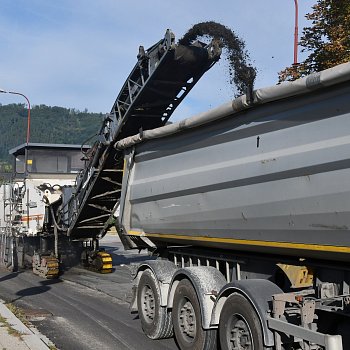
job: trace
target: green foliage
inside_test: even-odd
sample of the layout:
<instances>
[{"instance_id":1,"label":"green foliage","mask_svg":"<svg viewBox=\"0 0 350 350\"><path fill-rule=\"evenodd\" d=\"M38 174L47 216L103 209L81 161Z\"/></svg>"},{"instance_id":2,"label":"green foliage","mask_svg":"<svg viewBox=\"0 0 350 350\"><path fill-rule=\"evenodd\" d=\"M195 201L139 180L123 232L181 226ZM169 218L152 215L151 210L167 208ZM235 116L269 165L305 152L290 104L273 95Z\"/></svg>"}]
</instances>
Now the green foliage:
<instances>
[{"instance_id":1,"label":"green foliage","mask_svg":"<svg viewBox=\"0 0 350 350\"><path fill-rule=\"evenodd\" d=\"M12 164L6 161L1 161L0 159L0 174L3 173L11 173L12 171Z\"/></svg>"},{"instance_id":2,"label":"green foliage","mask_svg":"<svg viewBox=\"0 0 350 350\"><path fill-rule=\"evenodd\" d=\"M279 73L279 77L280 81L291 80L332 67L336 65L350 61L350 4L349 0L318 0L316 4L312 7L313 12L306 15L306 18L311 21L312 26L304 28L300 43L303 48L302 52L310 52L309 56L302 62L296 66L287 67L286 69Z\"/></svg>"},{"instance_id":3,"label":"green foliage","mask_svg":"<svg viewBox=\"0 0 350 350\"><path fill-rule=\"evenodd\" d=\"M77 110L54 106L38 105L31 108L30 142L47 143L81 144L89 138L98 132L103 118L102 113L88 113L86 110L82 112ZM26 142L27 122L28 111L24 104L11 104L7 105L0 105L0 133L1 137L0 148L0 162L4 172L8 171L8 162L11 161L8 153L10 149Z\"/></svg>"}]
</instances>

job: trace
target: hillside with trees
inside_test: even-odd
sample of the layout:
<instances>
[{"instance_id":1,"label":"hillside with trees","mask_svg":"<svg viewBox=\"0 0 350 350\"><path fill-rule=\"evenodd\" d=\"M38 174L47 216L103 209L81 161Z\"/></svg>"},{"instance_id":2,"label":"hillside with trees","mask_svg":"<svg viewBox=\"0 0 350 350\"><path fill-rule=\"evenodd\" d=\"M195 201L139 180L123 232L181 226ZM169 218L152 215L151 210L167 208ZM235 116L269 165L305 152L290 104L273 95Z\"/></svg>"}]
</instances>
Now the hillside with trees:
<instances>
[{"instance_id":1,"label":"hillside with trees","mask_svg":"<svg viewBox=\"0 0 350 350\"><path fill-rule=\"evenodd\" d=\"M103 113L90 113L86 110L82 112L78 110L54 106L38 105L31 108L31 121L30 142L51 143L76 144L81 144L88 139L97 133L102 122L103 117ZM28 110L24 104L11 104L7 105L0 105L0 164L2 168L7 168L6 163L10 160L8 152L10 149L26 142L27 122L27 115Z\"/></svg>"}]
</instances>

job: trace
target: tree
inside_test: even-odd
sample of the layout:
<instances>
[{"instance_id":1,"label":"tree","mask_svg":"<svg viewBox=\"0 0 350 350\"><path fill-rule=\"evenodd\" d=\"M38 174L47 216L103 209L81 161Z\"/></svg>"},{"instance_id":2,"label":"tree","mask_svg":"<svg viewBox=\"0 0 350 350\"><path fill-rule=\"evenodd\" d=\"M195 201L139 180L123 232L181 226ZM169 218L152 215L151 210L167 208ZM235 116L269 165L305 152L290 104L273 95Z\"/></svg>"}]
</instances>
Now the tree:
<instances>
[{"instance_id":1,"label":"tree","mask_svg":"<svg viewBox=\"0 0 350 350\"><path fill-rule=\"evenodd\" d=\"M303 47L302 52L311 52L305 60L296 66L292 65L279 73L279 81L294 80L300 77L332 67L336 65L350 61L350 0L318 0L316 4L312 7L313 12L306 15L306 18L312 22L312 26L304 28L302 36L299 45Z\"/></svg>"},{"instance_id":2,"label":"tree","mask_svg":"<svg viewBox=\"0 0 350 350\"><path fill-rule=\"evenodd\" d=\"M33 105L31 111L31 142L52 143L67 143L80 144L91 138L91 135L95 135L101 125L102 113L95 113L81 112L75 109L73 114L71 113L72 109L55 106L51 107L44 105L37 106ZM7 171L6 162L12 161L8 150L25 142L26 136L27 114L27 109L24 104L9 104L0 106L0 133L1 137L0 146L0 172Z\"/></svg>"}]
</instances>

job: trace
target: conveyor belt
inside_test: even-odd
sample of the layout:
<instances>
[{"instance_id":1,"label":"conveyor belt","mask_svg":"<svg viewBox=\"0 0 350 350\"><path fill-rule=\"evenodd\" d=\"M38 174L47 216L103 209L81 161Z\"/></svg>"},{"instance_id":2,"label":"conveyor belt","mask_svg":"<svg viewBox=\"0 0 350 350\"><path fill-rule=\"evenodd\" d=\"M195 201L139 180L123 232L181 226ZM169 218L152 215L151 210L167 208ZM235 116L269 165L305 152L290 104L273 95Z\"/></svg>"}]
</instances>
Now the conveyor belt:
<instances>
[{"instance_id":1,"label":"conveyor belt","mask_svg":"<svg viewBox=\"0 0 350 350\"><path fill-rule=\"evenodd\" d=\"M199 42L189 46L176 45L173 33L168 29L165 37L147 50L141 46L139 50L138 61L123 86L113 106L110 114L106 116L98 136L98 140L94 145L87 159L87 166L79 178L75 193L72 198L70 192L63 196L64 207L68 208L63 215L63 221L68 228L67 235L75 239L94 238L103 236L108 228L113 211L119 201L123 171L123 154L112 147L115 141L142 131L162 126L168 121L173 112L206 71L220 58L221 51L219 42L214 40L211 44L206 45Z\"/></svg>"}]
</instances>

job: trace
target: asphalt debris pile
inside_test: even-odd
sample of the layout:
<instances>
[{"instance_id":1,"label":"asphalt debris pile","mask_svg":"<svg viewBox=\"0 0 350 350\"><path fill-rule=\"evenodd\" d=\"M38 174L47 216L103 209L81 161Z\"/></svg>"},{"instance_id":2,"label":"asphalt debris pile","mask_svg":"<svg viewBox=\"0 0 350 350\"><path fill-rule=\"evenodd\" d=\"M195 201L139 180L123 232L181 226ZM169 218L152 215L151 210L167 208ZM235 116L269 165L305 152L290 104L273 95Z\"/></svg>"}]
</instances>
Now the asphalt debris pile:
<instances>
[{"instance_id":1,"label":"asphalt debris pile","mask_svg":"<svg viewBox=\"0 0 350 350\"><path fill-rule=\"evenodd\" d=\"M191 28L188 31L178 42L181 45L189 45L199 38L204 37L220 40L224 49L226 49L229 73L229 83L237 88L238 95L249 93L253 90L254 83L257 71L249 62L250 58L248 53L245 48L245 43L239 38L236 35L231 29L219 23L212 21L204 22L196 24Z\"/></svg>"}]
</instances>

